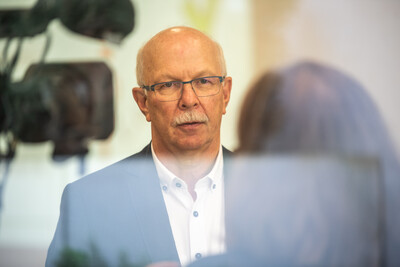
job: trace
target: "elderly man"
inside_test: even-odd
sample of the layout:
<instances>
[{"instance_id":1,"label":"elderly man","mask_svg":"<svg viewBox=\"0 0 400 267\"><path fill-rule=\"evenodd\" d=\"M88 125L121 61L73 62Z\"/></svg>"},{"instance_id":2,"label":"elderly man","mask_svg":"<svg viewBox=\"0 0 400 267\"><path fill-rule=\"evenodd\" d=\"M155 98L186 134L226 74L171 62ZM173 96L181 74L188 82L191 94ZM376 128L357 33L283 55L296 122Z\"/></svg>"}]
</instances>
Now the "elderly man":
<instances>
[{"instance_id":1,"label":"elderly man","mask_svg":"<svg viewBox=\"0 0 400 267\"><path fill-rule=\"evenodd\" d=\"M87 176L67 186L63 194L60 217L55 235L49 249L46 265L51 266L75 260L96 266L104 263L110 266L128 264L144 265L156 262L175 261L184 265L207 255L220 253L225 250L224 235L224 187L223 160L230 152L221 146L220 139L221 120L229 101L232 83L231 77L227 77L224 58L220 46L204 34L192 28L184 27L173 27L160 32L147 42L137 55L137 79L139 86L132 89L133 96L145 118L151 123L151 143L140 152L97 172Z\"/></svg>"}]
</instances>

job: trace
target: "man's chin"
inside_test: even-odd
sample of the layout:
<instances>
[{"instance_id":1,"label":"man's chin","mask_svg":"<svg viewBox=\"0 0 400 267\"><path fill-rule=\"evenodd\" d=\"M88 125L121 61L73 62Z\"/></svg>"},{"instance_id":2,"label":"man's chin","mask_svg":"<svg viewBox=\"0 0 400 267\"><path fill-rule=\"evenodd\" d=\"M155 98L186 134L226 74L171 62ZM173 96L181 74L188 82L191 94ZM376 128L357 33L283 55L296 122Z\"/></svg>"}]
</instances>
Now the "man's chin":
<instances>
[{"instance_id":1,"label":"man's chin","mask_svg":"<svg viewBox=\"0 0 400 267\"><path fill-rule=\"evenodd\" d=\"M187 137L189 138L182 139L178 141L177 147L178 147L183 151L181 152L188 151L193 151L202 150L206 147L209 142L207 142L196 137L191 137L193 138Z\"/></svg>"}]
</instances>

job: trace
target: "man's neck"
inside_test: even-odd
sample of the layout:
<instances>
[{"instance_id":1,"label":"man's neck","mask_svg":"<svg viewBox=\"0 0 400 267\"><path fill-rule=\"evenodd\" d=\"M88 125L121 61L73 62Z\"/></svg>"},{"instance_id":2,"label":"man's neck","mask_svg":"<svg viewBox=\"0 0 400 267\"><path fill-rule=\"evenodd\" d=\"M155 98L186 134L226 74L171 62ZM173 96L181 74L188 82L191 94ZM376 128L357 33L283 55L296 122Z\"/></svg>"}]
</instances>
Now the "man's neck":
<instances>
[{"instance_id":1,"label":"man's neck","mask_svg":"<svg viewBox=\"0 0 400 267\"><path fill-rule=\"evenodd\" d=\"M196 195L194 189L196 183L200 179L209 173L212 169L214 165L220 149L220 145L212 149L200 150L194 150L174 152L157 150L157 146L153 145L154 152L161 163L169 170L178 177L185 181L188 187L188 189L194 199L196 199Z\"/></svg>"}]
</instances>

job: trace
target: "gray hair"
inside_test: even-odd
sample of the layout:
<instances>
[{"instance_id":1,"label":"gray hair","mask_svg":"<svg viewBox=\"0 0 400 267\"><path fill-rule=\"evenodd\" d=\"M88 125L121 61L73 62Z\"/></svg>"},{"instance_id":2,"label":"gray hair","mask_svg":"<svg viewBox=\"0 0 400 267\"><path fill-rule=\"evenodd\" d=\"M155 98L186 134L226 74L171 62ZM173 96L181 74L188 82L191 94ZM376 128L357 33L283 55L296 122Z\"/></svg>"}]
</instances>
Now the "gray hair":
<instances>
[{"instance_id":1,"label":"gray hair","mask_svg":"<svg viewBox=\"0 0 400 267\"><path fill-rule=\"evenodd\" d=\"M143 56L143 52L144 48L147 43L141 47L138 52L136 60L136 72L137 84L141 86L144 85L143 76L144 62Z\"/></svg>"}]
</instances>

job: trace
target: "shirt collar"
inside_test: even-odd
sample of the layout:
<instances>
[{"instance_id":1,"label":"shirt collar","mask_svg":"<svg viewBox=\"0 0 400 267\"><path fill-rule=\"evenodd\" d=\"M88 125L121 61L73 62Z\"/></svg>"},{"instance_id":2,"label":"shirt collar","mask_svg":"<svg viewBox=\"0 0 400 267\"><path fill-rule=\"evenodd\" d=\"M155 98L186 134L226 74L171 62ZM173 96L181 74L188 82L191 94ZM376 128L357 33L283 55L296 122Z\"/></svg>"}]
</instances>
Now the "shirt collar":
<instances>
[{"instance_id":1,"label":"shirt collar","mask_svg":"<svg viewBox=\"0 0 400 267\"><path fill-rule=\"evenodd\" d=\"M203 184L207 184L209 187L214 189L222 184L223 176L223 158L222 145L220 145L219 151L216 159L211 171L197 182L196 186L203 186ZM184 184L185 184L183 180L175 175L168 169L162 163L158 158L155 153L153 148L153 144L151 142L151 149L152 155L156 168L160 181L161 187L165 186L169 187L179 181Z\"/></svg>"}]
</instances>

